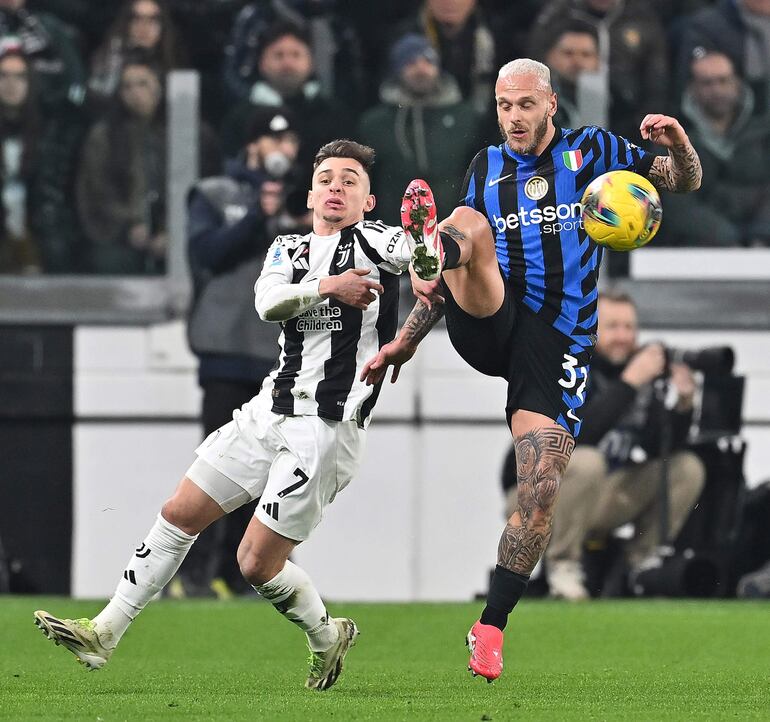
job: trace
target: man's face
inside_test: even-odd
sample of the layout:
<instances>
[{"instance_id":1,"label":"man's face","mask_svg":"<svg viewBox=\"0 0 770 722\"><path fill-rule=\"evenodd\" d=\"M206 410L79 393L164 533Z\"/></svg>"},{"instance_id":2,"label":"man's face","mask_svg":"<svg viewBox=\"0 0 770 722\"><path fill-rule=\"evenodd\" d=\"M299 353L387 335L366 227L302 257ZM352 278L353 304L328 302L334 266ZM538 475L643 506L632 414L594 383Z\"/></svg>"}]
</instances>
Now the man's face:
<instances>
[{"instance_id":1,"label":"man's face","mask_svg":"<svg viewBox=\"0 0 770 722\"><path fill-rule=\"evenodd\" d=\"M477 4L477 0L427 0L427 5L429 13L437 22L452 26L459 26L463 25L471 14L476 8Z\"/></svg>"},{"instance_id":2,"label":"man's face","mask_svg":"<svg viewBox=\"0 0 770 722\"><path fill-rule=\"evenodd\" d=\"M598 304L598 339L596 345L596 352L615 364L621 365L628 361L637 348L638 338L638 328L636 311L633 304L606 299L601 299Z\"/></svg>"},{"instance_id":3,"label":"man's face","mask_svg":"<svg viewBox=\"0 0 770 722\"><path fill-rule=\"evenodd\" d=\"M742 0L743 6L750 12L760 15L770 16L770 0Z\"/></svg>"},{"instance_id":4,"label":"man's face","mask_svg":"<svg viewBox=\"0 0 770 722\"><path fill-rule=\"evenodd\" d=\"M370 193L370 182L367 173L358 161L350 158L327 158L314 170L312 181L312 186L308 196L307 207L313 210L314 218L339 227L351 225L363 219L364 213L370 211L374 207L375 199Z\"/></svg>"},{"instance_id":5,"label":"man's face","mask_svg":"<svg viewBox=\"0 0 770 722\"><path fill-rule=\"evenodd\" d=\"M436 89L440 71L438 66L428 60L424 57L420 56L403 68L401 75L401 83L410 93L416 96L423 96L428 95Z\"/></svg>"},{"instance_id":6,"label":"man's face","mask_svg":"<svg viewBox=\"0 0 770 722\"><path fill-rule=\"evenodd\" d=\"M537 76L530 74L521 74L499 78L495 87L498 125L508 146L516 153L524 155L542 151L541 145L552 123L551 119L556 111L556 95L544 88Z\"/></svg>"},{"instance_id":7,"label":"man's face","mask_svg":"<svg viewBox=\"0 0 770 722\"><path fill-rule=\"evenodd\" d=\"M129 44L135 47L150 49L154 48L160 40L162 32L162 16L160 7L152 0L139 0L132 5L129 21L128 32Z\"/></svg>"},{"instance_id":8,"label":"man's face","mask_svg":"<svg viewBox=\"0 0 770 722\"><path fill-rule=\"evenodd\" d=\"M691 68L691 87L694 98L705 114L714 119L723 119L731 117L735 112L740 100L741 90L741 83L734 71L732 63L726 56L719 54L711 54L693 61Z\"/></svg>"},{"instance_id":9,"label":"man's face","mask_svg":"<svg viewBox=\"0 0 770 722\"><path fill-rule=\"evenodd\" d=\"M153 117L161 99L161 89L158 77L150 68L140 65L128 65L122 74L120 86L120 96L127 109L135 115L146 118Z\"/></svg>"},{"instance_id":10,"label":"man's face","mask_svg":"<svg viewBox=\"0 0 770 722\"><path fill-rule=\"evenodd\" d=\"M264 50L258 66L262 77L281 94L290 96L296 94L302 87L311 75L313 69L311 52L307 45L297 38L291 35L287 35L278 39Z\"/></svg>"},{"instance_id":11,"label":"man's face","mask_svg":"<svg viewBox=\"0 0 770 722\"><path fill-rule=\"evenodd\" d=\"M299 150L299 137L294 131L287 131L273 135L263 135L247 145L247 164L252 168L265 167L265 158L269 155L275 153L282 153L292 164L296 160Z\"/></svg>"},{"instance_id":12,"label":"man's face","mask_svg":"<svg viewBox=\"0 0 770 722\"><path fill-rule=\"evenodd\" d=\"M29 86L27 64L23 58L11 55L0 61L0 105L11 108L17 108L23 105L28 95Z\"/></svg>"},{"instance_id":13,"label":"man's face","mask_svg":"<svg viewBox=\"0 0 770 722\"><path fill-rule=\"evenodd\" d=\"M545 62L557 74L571 83L575 83L579 75L584 72L596 72L599 67L599 55L596 40L589 33L565 32L547 54Z\"/></svg>"}]
</instances>

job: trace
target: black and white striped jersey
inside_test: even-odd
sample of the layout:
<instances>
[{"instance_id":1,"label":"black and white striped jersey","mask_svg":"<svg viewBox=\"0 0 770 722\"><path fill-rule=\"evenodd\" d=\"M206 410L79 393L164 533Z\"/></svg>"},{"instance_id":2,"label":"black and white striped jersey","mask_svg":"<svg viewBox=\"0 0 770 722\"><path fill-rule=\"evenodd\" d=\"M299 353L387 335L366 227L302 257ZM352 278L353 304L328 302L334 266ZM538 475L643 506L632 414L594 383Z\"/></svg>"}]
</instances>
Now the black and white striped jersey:
<instances>
[{"instance_id":1,"label":"black and white striped jersey","mask_svg":"<svg viewBox=\"0 0 770 722\"><path fill-rule=\"evenodd\" d=\"M283 331L279 339L280 353L277 366L264 381L261 397L271 396L273 413L295 415L315 415L335 421L356 420L362 427L367 425L381 385L369 386L359 380L363 366L386 343L393 339L397 330L399 275L408 268L410 253L403 230L380 222L367 220L348 227L333 236L303 235L278 236L268 251L262 272L255 286L255 305L262 316L266 298L277 285L298 284L308 289L311 297L323 277L340 274L351 268L368 268L372 272L366 278L381 284L385 291L363 311L332 298L309 300L300 293L296 301L302 312L282 322Z\"/></svg>"}]
</instances>

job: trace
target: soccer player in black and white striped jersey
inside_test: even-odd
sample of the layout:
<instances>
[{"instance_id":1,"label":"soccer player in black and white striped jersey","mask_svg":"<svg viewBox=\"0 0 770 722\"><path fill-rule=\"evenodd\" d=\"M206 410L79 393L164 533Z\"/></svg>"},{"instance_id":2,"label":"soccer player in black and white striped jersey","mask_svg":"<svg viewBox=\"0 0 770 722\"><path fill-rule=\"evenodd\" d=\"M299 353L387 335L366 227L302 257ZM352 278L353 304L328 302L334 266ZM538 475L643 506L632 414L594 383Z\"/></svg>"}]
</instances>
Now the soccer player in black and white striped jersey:
<instances>
[{"instance_id":1,"label":"soccer player in black and white striped jersey","mask_svg":"<svg viewBox=\"0 0 770 722\"><path fill-rule=\"evenodd\" d=\"M365 362L396 335L399 274L410 266L410 241L401 229L363 218L376 205L368 183L374 150L345 139L323 146L316 156L308 206L313 212L313 231L305 236L279 236L271 246L255 289L257 311L264 320L283 324L278 364L257 396L234 413L233 420L209 436L196 451L197 457L131 559L109 604L94 619L60 619L42 610L35 613L35 622L49 638L66 647L91 670L104 666L133 619L171 579L199 533L219 517L256 498L257 510L246 530L237 555L244 578L282 614L305 631L312 656L306 687L324 691L337 681L346 654L359 633L352 619L330 617L308 574L287 559L296 545L305 540L320 520L324 508L349 483L360 461L366 427L379 389L360 380Z\"/></svg>"}]
</instances>

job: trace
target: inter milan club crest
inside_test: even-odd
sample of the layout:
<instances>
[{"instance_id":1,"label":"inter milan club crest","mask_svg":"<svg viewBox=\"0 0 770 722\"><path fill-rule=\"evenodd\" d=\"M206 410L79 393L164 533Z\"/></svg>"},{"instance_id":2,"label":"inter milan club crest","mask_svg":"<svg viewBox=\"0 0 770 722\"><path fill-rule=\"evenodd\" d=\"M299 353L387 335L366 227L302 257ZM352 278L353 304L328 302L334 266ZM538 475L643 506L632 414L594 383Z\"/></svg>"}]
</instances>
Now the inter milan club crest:
<instances>
[{"instance_id":1,"label":"inter milan club crest","mask_svg":"<svg viewBox=\"0 0 770 722\"><path fill-rule=\"evenodd\" d=\"M524 189L525 194L529 199L537 201L543 198L547 194L549 186L547 180L541 176L534 176L526 182Z\"/></svg>"},{"instance_id":2,"label":"inter milan club crest","mask_svg":"<svg viewBox=\"0 0 770 722\"><path fill-rule=\"evenodd\" d=\"M563 151L563 160L566 168L574 172L580 169L583 163L583 156L581 150L575 150L571 151Z\"/></svg>"}]
</instances>

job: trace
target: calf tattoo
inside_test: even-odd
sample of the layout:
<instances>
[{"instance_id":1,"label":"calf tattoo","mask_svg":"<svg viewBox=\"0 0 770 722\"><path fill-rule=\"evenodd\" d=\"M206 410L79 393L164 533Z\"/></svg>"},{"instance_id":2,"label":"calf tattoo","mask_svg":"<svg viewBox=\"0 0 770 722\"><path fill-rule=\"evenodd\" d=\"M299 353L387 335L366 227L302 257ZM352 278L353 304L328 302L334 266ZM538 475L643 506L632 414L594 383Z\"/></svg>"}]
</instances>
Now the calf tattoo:
<instances>
[{"instance_id":1,"label":"calf tattoo","mask_svg":"<svg viewBox=\"0 0 770 722\"><path fill-rule=\"evenodd\" d=\"M574 446L574 439L566 429L551 427L534 429L514 439L517 464L518 508L504 529L498 548L498 564L514 572L524 575L530 575L540 558L550 538L552 517L560 483Z\"/></svg>"}]
</instances>

